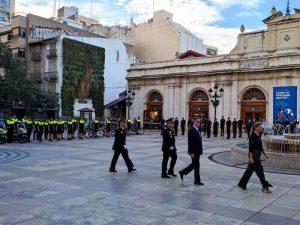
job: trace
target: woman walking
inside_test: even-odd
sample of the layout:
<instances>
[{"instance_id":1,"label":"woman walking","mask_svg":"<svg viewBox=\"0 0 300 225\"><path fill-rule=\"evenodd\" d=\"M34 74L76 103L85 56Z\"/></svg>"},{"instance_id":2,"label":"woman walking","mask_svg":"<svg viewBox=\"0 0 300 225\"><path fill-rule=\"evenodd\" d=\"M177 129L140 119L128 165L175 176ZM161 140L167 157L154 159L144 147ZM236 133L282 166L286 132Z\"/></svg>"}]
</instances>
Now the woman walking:
<instances>
[{"instance_id":1,"label":"woman walking","mask_svg":"<svg viewBox=\"0 0 300 225\"><path fill-rule=\"evenodd\" d=\"M253 125L252 130L252 134L250 135L249 142L249 163L247 168L243 176L240 181L239 180L238 186L244 190L246 190L246 186L254 171L259 178L262 185L262 192L267 193L272 193L269 189L269 187L273 187L272 186L269 182L265 180L264 170L261 161L260 157L262 152L267 160L269 158L268 157L263 150L261 138L260 136L262 131L261 123L257 122Z\"/></svg>"}]
</instances>

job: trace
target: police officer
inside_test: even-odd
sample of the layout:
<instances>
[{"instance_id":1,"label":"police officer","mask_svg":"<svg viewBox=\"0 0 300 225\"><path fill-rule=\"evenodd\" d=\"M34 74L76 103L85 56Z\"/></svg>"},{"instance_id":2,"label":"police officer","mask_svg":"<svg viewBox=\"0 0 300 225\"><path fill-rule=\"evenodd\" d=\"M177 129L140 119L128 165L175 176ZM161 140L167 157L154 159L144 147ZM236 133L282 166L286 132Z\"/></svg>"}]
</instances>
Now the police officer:
<instances>
[{"instance_id":1,"label":"police officer","mask_svg":"<svg viewBox=\"0 0 300 225\"><path fill-rule=\"evenodd\" d=\"M207 121L208 123L207 117L205 117L201 125L202 125L203 134L206 135L207 131Z\"/></svg>"},{"instance_id":2,"label":"police officer","mask_svg":"<svg viewBox=\"0 0 300 225\"><path fill-rule=\"evenodd\" d=\"M236 138L237 131L237 127L238 121L237 123L236 119L235 117L232 123L233 134L233 138Z\"/></svg>"},{"instance_id":3,"label":"police officer","mask_svg":"<svg viewBox=\"0 0 300 225\"><path fill-rule=\"evenodd\" d=\"M107 117L106 122L106 136L109 137L111 132L111 122L109 117Z\"/></svg>"},{"instance_id":4,"label":"police officer","mask_svg":"<svg viewBox=\"0 0 300 225\"><path fill-rule=\"evenodd\" d=\"M26 127L27 141L27 142L31 142L30 138L32 133L33 126L33 122L30 117L27 118Z\"/></svg>"},{"instance_id":5,"label":"police officer","mask_svg":"<svg viewBox=\"0 0 300 225\"><path fill-rule=\"evenodd\" d=\"M248 121L246 125L247 135L248 139L249 139L251 131L252 126L252 122L251 119L248 119Z\"/></svg>"},{"instance_id":6,"label":"police officer","mask_svg":"<svg viewBox=\"0 0 300 225\"><path fill-rule=\"evenodd\" d=\"M79 139L83 139L84 127L85 122L83 118L82 117L79 121L78 137Z\"/></svg>"},{"instance_id":7,"label":"police officer","mask_svg":"<svg viewBox=\"0 0 300 225\"><path fill-rule=\"evenodd\" d=\"M182 135L186 134L185 133L186 120L185 120L183 116L180 123L181 127Z\"/></svg>"},{"instance_id":8,"label":"police officer","mask_svg":"<svg viewBox=\"0 0 300 225\"><path fill-rule=\"evenodd\" d=\"M179 122L177 116L174 121L174 128L175 136L177 136L178 132L178 128Z\"/></svg>"},{"instance_id":9,"label":"police officer","mask_svg":"<svg viewBox=\"0 0 300 225\"><path fill-rule=\"evenodd\" d=\"M42 142L43 135L44 129L44 122L42 121L38 121L37 130L38 128L37 133L37 139L40 141L38 142Z\"/></svg>"},{"instance_id":10,"label":"police officer","mask_svg":"<svg viewBox=\"0 0 300 225\"><path fill-rule=\"evenodd\" d=\"M218 136L218 130L219 124L217 119L216 118L213 124L213 136L216 137Z\"/></svg>"},{"instance_id":11,"label":"police officer","mask_svg":"<svg viewBox=\"0 0 300 225\"><path fill-rule=\"evenodd\" d=\"M112 159L110 167L109 172L117 172L115 168L119 155L121 154L126 164L129 173L134 171L137 169L135 169L133 164L129 157L128 152L128 148L126 144L126 130L125 132L126 126L126 121L125 119L121 119L118 123L118 127L115 132L115 140L112 149L114 150L114 154Z\"/></svg>"},{"instance_id":12,"label":"police officer","mask_svg":"<svg viewBox=\"0 0 300 225\"><path fill-rule=\"evenodd\" d=\"M136 120L136 126L138 131L141 130L141 119L139 116Z\"/></svg>"},{"instance_id":13,"label":"police officer","mask_svg":"<svg viewBox=\"0 0 300 225\"><path fill-rule=\"evenodd\" d=\"M243 121L241 117L238 121L238 125L239 137L242 137L242 135Z\"/></svg>"},{"instance_id":14,"label":"police officer","mask_svg":"<svg viewBox=\"0 0 300 225\"><path fill-rule=\"evenodd\" d=\"M54 126L53 118L49 118L51 119L49 120L48 124L49 130L48 128L49 131L48 140L51 141L53 140Z\"/></svg>"},{"instance_id":15,"label":"police officer","mask_svg":"<svg viewBox=\"0 0 300 225\"><path fill-rule=\"evenodd\" d=\"M208 138L210 138L211 134L211 129L212 123L209 117L206 122L207 137Z\"/></svg>"},{"instance_id":16,"label":"police officer","mask_svg":"<svg viewBox=\"0 0 300 225\"><path fill-rule=\"evenodd\" d=\"M93 136L94 138L98 137L97 132L98 134L99 126L99 120L97 119L95 119L93 123L93 128L94 128L93 132Z\"/></svg>"},{"instance_id":17,"label":"police officer","mask_svg":"<svg viewBox=\"0 0 300 225\"><path fill-rule=\"evenodd\" d=\"M10 143L12 142L12 139L14 130L14 126L15 122L13 118L11 116L10 118L6 120L7 134L7 142Z\"/></svg>"},{"instance_id":18,"label":"police officer","mask_svg":"<svg viewBox=\"0 0 300 225\"><path fill-rule=\"evenodd\" d=\"M69 119L67 123L67 131L68 129L67 134L67 140L72 140L73 130L74 129L73 120L71 119Z\"/></svg>"},{"instance_id":19,"label":"police officer","mask_svg":"<svg viewBox=\"0 0 300 225\"><path fill-rule=\"evenodd\" d=\"M224 118L224 117L223 115L220 121L221 135L219 136L224 136L225 122L226 122Z\"/></svg>"},{"instance_id":20,"label":"police officer","mask_svg":"<svg viewBox=\"0 0 300 225\"><path fill-rule=\"evenodd\" d=\"M57 122L57 139L58 141L62 139L62 137L64 129L64 121L61 119L60 118Z\"/></svg>"},{"instance_id":21,"label":"police officer","mask_svg":"<svg viewBox=\"0 0 300 225\"><path fill-rule=\"evenodd\" d=\"M227 139L230 139L230 135L231 123L230 117L228 117L228 120L226 122L226 127L227 135Z\"/></svg>"},{"instance_id":22,"label":"police officer","mask_svg":"<svg viewBox=\"0 0 300 225\"><path fill-rule=\"evenodd\" d=\"M48 140L49 126L49 121L47 120L45 120L43 124L44 128L44 139L47 140Z\"/></svg>"},{"instance_id":23,"label":"police officer","mask_svg":"<svg viewBox=\"0 0 300 225\"><path fill-rule=\"evenodd\" d=\"M162 147L163 155L162 166L162 170L161 177L164 178L170 178L169 174L170 175L174 177L178 176L174 173L174 168L176 163L177 157L175 142L175 138L174 125L173 118L169 118L166 122L166 127L163 131L163 142ZM169 157L171 157L171 161L169 169L167 174L167 168Z\"/></svg>"},{"instance_id":24,"label":"police officer","mask_svg":"<svg viewBox=\"0 0 300 225\"><path fill-rule=\"evenodd\" d=\"M131 127L131 119L132 118L128 117L127 122L127 130L130 131Z\"/></svg>"},{"instance_id":25,"label":"police officer","mask_svg":"<svg viewBox=\"0 0 300 225\"><path fill-rule=\"evenodd\" d=\"M77 129L77 121L74 117L72 120L73 126L72 139L75 139L75 133Z\"/></svg>"}]
</instances>

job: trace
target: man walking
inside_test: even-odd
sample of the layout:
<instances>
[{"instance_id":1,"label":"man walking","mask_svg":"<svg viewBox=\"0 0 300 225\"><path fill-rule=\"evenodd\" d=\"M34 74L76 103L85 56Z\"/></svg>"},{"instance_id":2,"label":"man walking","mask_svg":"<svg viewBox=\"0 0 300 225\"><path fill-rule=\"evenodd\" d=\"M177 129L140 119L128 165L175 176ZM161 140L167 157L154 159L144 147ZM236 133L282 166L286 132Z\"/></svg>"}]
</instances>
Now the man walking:
<instances>
[{"instance_id":1,"label":"man walking","mask_svg":"<svg viewBox=\"0 0 300 225\"><path fill-rule=\"evenodd\" d=\"M170 178L169 174L170 175L174 177L178 176L174 173L174 169L176 162L177 158L177 154L176 152L177 150L175 144L175 140L174 125L173 118L169 118L166 122L166 127L163 132L163 142L162 147L163 155L162 166L162 170L161 177L164 178ZM169 157L171 157L170 168L169 166L168 174L167 172L167 168Z\"/></svg>"},{"instance_id":2,"label":"man walking","mask_svg":"<svg viewBox=\"0 0 300 225\"><path fill-rule=\"evenodd\" d=\"M115 169L118 158L120 154L121 154L126 164L129 173L136 170L132 162L129 157L128 153L128 149L126 143L126 133L125 129L126 127L126 123L125 119L121 119L118 123L119 127L116 129L115 134L115 140L112 149L115 151L112 159L110 167L109 172L117 172Z\"/></svg>"},{"instance_id":3,"label":"man walking","mask_svg":"<svg viewBox=\"0 0 300 225\"><path fill-rule=\"evenodd\" d=\"M183 181L183 176L189 174L193 169L194 171L194 184L197 185L203 185L205 184L201 182L199 168L200 168L200 164L199 159L200 161L200 154L201 156L203 152L202 145L202 141L200 127L200 119L194 117L193 122L193 126L188 132L188 153L191 157L192 163L184 169L180 171L179 172L181 178Z\"/></svg>"}]
</instances>

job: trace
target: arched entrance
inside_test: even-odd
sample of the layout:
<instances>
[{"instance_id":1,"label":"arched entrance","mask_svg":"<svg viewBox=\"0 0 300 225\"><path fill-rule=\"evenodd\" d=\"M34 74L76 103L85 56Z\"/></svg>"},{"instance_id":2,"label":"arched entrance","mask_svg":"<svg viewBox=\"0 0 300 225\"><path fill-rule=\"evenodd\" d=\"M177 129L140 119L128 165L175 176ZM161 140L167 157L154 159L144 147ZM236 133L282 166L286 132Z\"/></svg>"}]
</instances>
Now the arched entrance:
<instances>
[{"instance_id":1,"label":"arched entrance","mask_svg":"<svg viewBox=\"0 0 300 225\"><path fill-rule=\"evenodd\" d=\"M202 90L198 90L194 92L193 92L189 100L189 118L196 116L200 117L202 119L209 116L209 98L207 94L203 91Z\"/></svg>"},{"instance_id":2,"label":"arched entrance","mask_svg":"<svg viewBox=\"0 0 300 225\"><path fill-rule=\"evenodd\" d=\"M244 122L248 121L250 119L253 121L258 121L262 119L266 120L266 98L263 92L257 88L252 88L248 90L247 90L242 97L241 110L241 116Z\"/></svg>"},{"instance_id":3,"label":"arched entrance","mask_svg":"<svg viewBox=\"0 0 300 225\"><path fill-rule=\"evenodd\" d=\"M154 91L150 93L146 103L147 105L147 109L144 113L144 121L149 121L158 122L162 119L163 107L163 99L161 95L161 94L156 91Z\"/></svg>"}]
</instances>

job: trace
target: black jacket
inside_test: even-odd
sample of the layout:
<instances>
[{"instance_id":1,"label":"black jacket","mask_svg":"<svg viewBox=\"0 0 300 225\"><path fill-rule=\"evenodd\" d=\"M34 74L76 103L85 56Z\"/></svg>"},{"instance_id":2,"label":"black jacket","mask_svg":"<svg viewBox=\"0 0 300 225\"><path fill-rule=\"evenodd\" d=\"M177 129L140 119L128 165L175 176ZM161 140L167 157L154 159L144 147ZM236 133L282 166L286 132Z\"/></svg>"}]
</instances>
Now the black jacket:
<instances>
[{"instance_id":1,"label":"black jacket","mask_svg":"<svg viewBox=\"0 0 300 225\"><path fill-rule=\"evenodd\" d=\"M189 130L188 135L188 154L201 155L203 154L202 144L202 140L201 135L196 129L197 128L193 127Z\"/></svg>"},{"instance_id":2,"label":"black jacket","mask_svg":"<svg viewBox=\"0 0 300 225\"><path fill-rule=\"evenodd\" d=\"M262 142L261 139L256 133L252 133L249 139L249 153L252 153L253 160L256 162L260 160L261 153L263 152Z\"/></svg>"},{"instance_id":3,"label":"black jacket","mask_svg":"<svg viewBox=\"0 0 300 225\"><path fill-rule=\"evenodd\" d=\"M123 151L124 149L124 145L126 145L126 134L125 130L121 129L123 128L118 127L115 132L115 139L112 149L118 151Z\"/></svg>"},{"instance_id":4,"label":"black jacket","mask_svg":"<svg viewBox=\"0 0 300 225\"><path fill-rule=\"evenodd\" d=\"M162 151L165 152L171 151L175 151L177 150L175 144L175 135L174 131L167 127L163 131L163 138ZM170 150L170 147L174 147L174 150Z\"/></svg>"}]
</instances>

